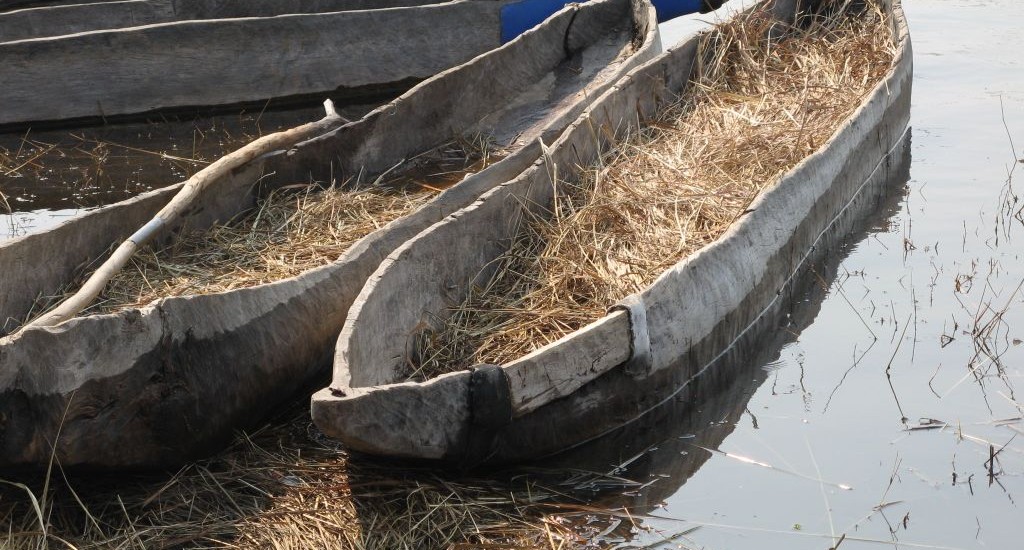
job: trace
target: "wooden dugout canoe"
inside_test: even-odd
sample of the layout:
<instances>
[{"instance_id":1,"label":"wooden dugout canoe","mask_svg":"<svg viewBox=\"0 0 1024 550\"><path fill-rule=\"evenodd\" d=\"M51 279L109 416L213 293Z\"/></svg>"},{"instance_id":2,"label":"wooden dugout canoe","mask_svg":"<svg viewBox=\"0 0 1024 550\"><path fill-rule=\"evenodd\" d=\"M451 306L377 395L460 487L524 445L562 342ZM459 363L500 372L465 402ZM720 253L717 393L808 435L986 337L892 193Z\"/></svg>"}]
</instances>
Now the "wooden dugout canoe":
<instances>
[{"instance_id":1,"label":"wooden dugout canoe","mask_svg":"<svg viewBox=\"0 0 1024 550\"><path fill-rule=\"evenodd\" d=\"M32 8L0 14L0 101L0 125L96 119L143 114L161 110L265 103L266 99L329 93L337 98L368 96L400 89L499 46L500 4L489 0L471 0L364 10L359 0L257 2L251 6L242 0L211 2L144 0L137 2L98 3Z\"/></svg>"},{"instance_id":2,"label":"wooden dugout canoe","mask_svg":"<svg viewBox=\"0 0 1024 550\"><path fill-rule=\"evenodd\" d=\"M697 376L685 379L686 369L676 369L676 393L647 413L612 432L546 461L545 466L557 470L561 466L580 472L608 472L617 477L643 483L629 499L631 511L641 513L657 509L692 475L698 471L711 455L705 449L718 449L748 409L748 402L770 374L764 367L778 360L784 347L795 341L815 321L840 272L841 265L857 246L874 234L886 232L907 195L911 160L909 131L891 155L886 177L869 180L848 208L844 210L816 245L830 252L797 271L772 304L724 353L718 356ZM628 466L610 473L609 468L626 462ZM609 476L600 476L598 482L607 482ZM652 484L646 481L662 478Z\"/></svg>"},{"instance_id":3,"label":"wooden dugout canoe","mask_svg":"<svg viewBox=\"0 0 1024 550\"><path fill-rule=\"evenodd\" d=\"M417 6L444 3L443 0L169 0L114 0L103 2L78 2L46 3L42 5L19 5L0 3L0 43L27 39L50 38L84 32L120 29L175 22L276 16L291 14L315 14L348 11Z\"/></svg>"},{"instance_id":4,"label":"wooden dugout canoe","mask_svg":"<svg viewBox=\"0 0 1024 550\"><path fill-rule=\"evenodd\" d=\"M289 98L329 93L336 99L371 95L401 89L503 44L566 5L568 0L130 0L36 7L0 13L0 113L0 126L136 115L162 110L263 103L272 98ZM702 7L701 0L658 0L672 16Z\"/></svg>"},{"instance_id":5,"label":"wooden dugout canoe","mask_svg":"<svg viewBox=\"0 0 1024 550\"><path fill-rule=\"evenodd\" d=\"M312 397L312 418L323 432L362 452L400 457L458 462L515 461L547 455L596 437L640 415L688 383L768 309L799 266L825 252L816 241L860 197L859 191L891 170L890 155L908 126L912 73L911 44L899 0L887 2L898 47L893 67L828 141L760 195L745 214L720 239L675 265L644 291L627 299L601 320L508 364L446 374L425 382L405 382L407 344L423 324L462 300L466 289L511 241L522 204L550 205L552 163L563 178L595 162L611 131L637 126L637 119L654 113L686 86L695 62L697 39L690 40L634 71L600 98L551 146L548 159L404 244L382 263L353 304L337 345L333 384ZM790 21L799 3L794 0L773 0L765 6L775 18Z\"/></svg>"},{"instance_id":6,"label":"wooden dugout canoe","mask_svg":"<svg viewBox=\"0 0 1024 550\"><path fill-rule=\"evenodd\" d=\"M538 27L507 44L426 81L363 118L238 167L205 194L175 232L227 220L254 205L256 193L299 182L344 180L359 173L366 182L409 158L460 135L488 134L508 155L443 192L416 211L361 239L335 262L279 282L214 294L165 298L144 307L112 314L77 317L51 328L30 327L0 339L0 466L47 464L55 443L55 457L65 466L136 467L178 464L206 453L229 440L234 429L252 425L275 406L329 370L331 350L351 302L381 260L404 241L527 168L540 154L537 138L553 139L582 112L589 98L596 97L623 74L661 51L653 7L644 0L596 0L563 9ZM0 320L25 317L36 295L53 295L77 270L140 227L174 195L180 185L95 210L51 230L1 243Z\"/></svg>"}]
</instances>

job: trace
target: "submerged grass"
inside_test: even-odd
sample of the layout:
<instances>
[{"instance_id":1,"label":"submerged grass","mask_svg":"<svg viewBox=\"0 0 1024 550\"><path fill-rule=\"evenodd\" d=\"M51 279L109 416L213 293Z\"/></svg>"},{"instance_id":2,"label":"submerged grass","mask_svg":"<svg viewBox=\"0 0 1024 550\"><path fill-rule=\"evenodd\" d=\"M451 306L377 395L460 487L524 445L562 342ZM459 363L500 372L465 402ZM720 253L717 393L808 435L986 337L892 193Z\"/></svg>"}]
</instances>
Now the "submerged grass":
<instances>
[{"instance_id":1,"label":"submerged grass","mask_svg":"<svg viewBox=\"0 0 1024 550\"><path fill-rule=\"evenodd\" d=\"M160 115L138 121L113 121L109 124L68 129L40 127L17 132L0 132L0 188L17 200L19 210L90 208L122 200L144 191L169 185L186 178L204 166L266 133L288 128L322 115L322 108L318 104L314 107L294 107L287 109L265 109L217 114L200 110ZM342 116L362 116L368 109L353 105L338 105Z\"/></svg>"},{"instance_id":2,"label":"submerged grass","mask_svg":"<svg viewBox=\"0 0 1024 550\"><path fill-rule=\"evenodd\" d=\"M587 533L567 525L561 517L576 510L555 492L524 478L461 478L425 469L405 468L348 456L338 444L321 436L313 426L306 407L300 405L261 430L239 438L233 447L213 458L189 465L172 475L75 476L54 468L51 478L17 486L0 481L0 547L11 550L50 548L271 548L284 549L565 548L582 547Z\"/></svg>"},{"instance_id":3,"label":"submerged grass","mask_svg":"<svg viewBox=\"0 0 1024 550\"><path fill-rule=\"evenodd\" d=\"M601 317L611 304L645 287L674 263L720 237L763 189L824 143L889 69L896 49L886 15L872 3L834 2L829 12L806 16L786 29L757 10L719 26L701 42L697 71L685 96L639 130L620 140L598 165L587 169L579 181L559 181L559 198L543 216L530 216L498 264L495 274L483 288L472 288L463 304L451 309L440 331L420 336L420 364L413 377L429 377L481 363L507 363L583 327Z\"/></svg>"}]
</instances>

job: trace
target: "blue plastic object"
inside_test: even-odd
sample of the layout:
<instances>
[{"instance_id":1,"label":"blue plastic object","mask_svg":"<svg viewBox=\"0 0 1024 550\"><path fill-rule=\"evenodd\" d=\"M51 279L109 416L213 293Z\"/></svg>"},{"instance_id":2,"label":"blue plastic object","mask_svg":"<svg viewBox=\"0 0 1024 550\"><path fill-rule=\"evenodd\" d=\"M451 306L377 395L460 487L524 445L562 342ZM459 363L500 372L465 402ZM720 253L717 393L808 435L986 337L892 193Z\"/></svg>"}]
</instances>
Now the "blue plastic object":
<instances>
[{"instance_id":1,"label":"blue plastic object","mask_svg":"<svg viewBox=\"0 0 1024 550\"><path fill-rule=\"evenodd\" d=\"M698 12L703 6L703 0L652 0L651 2L654 6L657 12L658 22L664 22L680 16Z\"/></svg>"},{"instance_id":2,"label":"blue plastic object","mask_svg":"<svg viewBox=\"0 0 1024 550\"><path fill-rule=\"evenodd\" d=\"M524 32L532 28L545 20L570 2L562 0L522 0L523 1L508 4L502 7L500 16L501 20L501 43L509 42Z\"/></svg>"},{"instance_id":3,"label":"blue plastic object","mask_svg":"<svg viewBox=\"0 0 1024 550\"><path fill-rule=\"evenodd\" d=\"M508 42L537 25L571 2L564 0L524 0L502 6L501 13L501 38L502 44ZM682 15L698 12L703 4L703 0L652 0L652 4L656 8L659 22L663 22Z\"/></svg>"}]
</instances>

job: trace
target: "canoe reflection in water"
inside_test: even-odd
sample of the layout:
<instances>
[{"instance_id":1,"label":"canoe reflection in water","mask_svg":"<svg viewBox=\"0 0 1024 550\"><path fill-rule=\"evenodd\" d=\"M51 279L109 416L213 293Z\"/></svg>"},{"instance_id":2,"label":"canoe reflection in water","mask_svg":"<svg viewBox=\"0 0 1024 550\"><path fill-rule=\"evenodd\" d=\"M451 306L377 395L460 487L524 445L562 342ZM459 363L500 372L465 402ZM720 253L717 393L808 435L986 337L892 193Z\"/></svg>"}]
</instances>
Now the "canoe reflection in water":
<instances>
[{"instance_id":1,"label":"canoe reflection in water","mask_svg":"<svg viewBox=\"0 0 1024 550\"><path fill-rule=\"evenodd\" d=\"M605 517L605 537L615 540L632 539L631 528L643 524L643 515L655 511L695 474L733 431L745 413L757 424L757 413L747 410L749 400L769 376L771 364L778 360L784 347L797 340L803 330L813 323L838 276L841 263L870 235L886 231L909 190L910 130L891 157L890 177L862 190L861 195L818 245L821 258L797 274L771 308L728 350L659 407L607 435L544 461L544 468L571 469L580 474L558 482L574 495L587 501L595 508L629 511L620 517ZM564 515L575 522L592 522L595 515L588 511Z\"/></svg>"}]
</instances>

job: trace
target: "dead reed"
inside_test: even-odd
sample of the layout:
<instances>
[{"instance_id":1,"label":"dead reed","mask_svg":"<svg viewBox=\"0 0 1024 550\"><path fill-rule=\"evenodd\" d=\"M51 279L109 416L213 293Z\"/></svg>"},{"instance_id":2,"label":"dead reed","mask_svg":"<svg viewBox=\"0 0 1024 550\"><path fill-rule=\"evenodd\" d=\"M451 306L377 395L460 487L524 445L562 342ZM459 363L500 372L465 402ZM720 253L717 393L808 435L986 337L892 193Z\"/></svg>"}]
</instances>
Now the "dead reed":
<instances>
[{"instance_id":1,"label":"dead reed","mask_svg":"<svg viewBox=\"0 0 1024 550\"><path fill-rule=\"evenodd\" d=\"M218 226L206 232L193 232L163 249L141 251L127 268L108 284L100 301L88 312L110 312L132 307L140 307L161 297L215 293L253 286L284 279L337 260L355 241L422 204L432 195L425 189L356 189L334 188L318 191L308 187L301 193L275 192L260 203L256 211L236 222Z\"/></svg>"},{"instance_id":2,"label":"dead reed","mask_svg":"<svg viewBox=\"0 0 1024 550\"><path fill-rule=\"evenodd\" d=\"M147 548L232 548L337 549L580 548L586 538L560 518L577 510L556 493L524 478L460 478L425 469L412 469L348 456L338 444L322 437L312 425L306 406L296 406L261 430L239 437L235 445L212 459L192 464L171 475L144 475L76 476L55 468L46 489L43 480L19 488L0 482L0 547L11 550L50 548ZM588 514L597 518L601 511L591 508Z\"/></svg>"},{"instance_id":3,"label":"dead reed","mask_svg":"<svg viewBox=\"0 0 1024 550\"><path fill-rule=\"evenodd\" d=\"M482 362L499 364L514 360L600 318L612 303L647 286L671 265L718 238L745 210L757 194L825 142L890 68L895 48L888 21L877 5L849 2L828 2L829 11L808 15L786 29L757 10L721 25L702 39L697 72L683 98L617 144L598 165L587 170L579 182L559 181L560 195L548 213L527 220L486 287L471 289L467 301L451 310L440 331L420 337L421 363L413 376L427 378Z\"/></svg>"},{"instance_id":4,"label":"dead reed","mask_svg":"<svg viewBox=\"0 0 1024 550\"><path fill-rule=\"evenodd\" d=\"M109 283L98 301L83 314L108 313L145 305L162 297L209 294L264 284L288 278L335 261L359 239L416 209L445 187L456 182L469 172L478 170L494 158L486 138L454 141L409 161L391 179L364 186L356 182L326 189L312 184L278 190L259 202L256 209L226 224L184 235L164 248L140 250L132 262ZM63 296L45 297L36 303L30 318L51 307L78 287L72 283Z\"/></svg>"}]
</instances>

